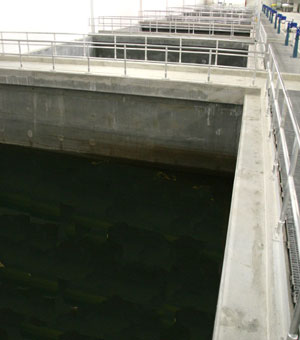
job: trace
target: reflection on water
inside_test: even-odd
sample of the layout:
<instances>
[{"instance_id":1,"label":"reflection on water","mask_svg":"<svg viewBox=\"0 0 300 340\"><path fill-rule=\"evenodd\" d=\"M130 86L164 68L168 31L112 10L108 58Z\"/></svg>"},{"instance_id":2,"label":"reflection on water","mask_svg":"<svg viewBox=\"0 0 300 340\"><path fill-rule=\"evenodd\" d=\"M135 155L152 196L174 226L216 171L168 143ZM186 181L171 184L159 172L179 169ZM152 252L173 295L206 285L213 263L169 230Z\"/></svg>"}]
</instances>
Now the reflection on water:
<instances>
[{"instance_id":1,"label":"reflection on water","mask_svg":"<svg viewBox=\"0 0 300 340\"><path fill-rule=\"evenodd\" d=\"M211 339L221 270L232 186L232 178L213 176L120 163L114 160L94 160L66 155L1 145L0 196L0 339L51 339L160 340Z\"/></svg>"}]
</instances>

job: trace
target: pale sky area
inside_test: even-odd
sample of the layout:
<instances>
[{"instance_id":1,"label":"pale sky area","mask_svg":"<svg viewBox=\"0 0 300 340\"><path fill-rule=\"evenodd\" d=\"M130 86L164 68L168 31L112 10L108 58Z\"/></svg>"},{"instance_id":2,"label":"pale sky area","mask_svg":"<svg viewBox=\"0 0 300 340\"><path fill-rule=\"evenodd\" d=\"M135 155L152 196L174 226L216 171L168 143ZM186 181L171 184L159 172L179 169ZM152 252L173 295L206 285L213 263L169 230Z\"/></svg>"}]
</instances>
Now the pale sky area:
<instances>
[{"instance_id":1,"label":"pale sky area","mask_svg":"<svg viewBox=\"0 0 300 340\"><path fill-rule=\"evenodd\" d=\"M90 15L90 0L0 0L0 31L27 31L54 32L74 32L85 33L89 31L88 26L88 19ZM94 0L94 12L95 16L112 15L137 15L139 10L139 0ZM167 1L168 6L182 6L183 0L143 0L143 9L165 9ZM185 5L194 5L196 0L185 0Z\"/></svg>"}]
</instances>

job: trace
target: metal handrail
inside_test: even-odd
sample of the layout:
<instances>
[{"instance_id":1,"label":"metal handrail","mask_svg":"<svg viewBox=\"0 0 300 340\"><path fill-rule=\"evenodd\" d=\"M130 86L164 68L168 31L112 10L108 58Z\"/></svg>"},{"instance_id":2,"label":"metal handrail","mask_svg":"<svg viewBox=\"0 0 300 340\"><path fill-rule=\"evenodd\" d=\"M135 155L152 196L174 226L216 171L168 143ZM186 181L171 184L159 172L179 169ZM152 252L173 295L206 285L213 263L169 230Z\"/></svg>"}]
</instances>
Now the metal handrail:
<instances>
[{"instance_id":1,"label":"metal handrail","mask_svg":"<svg viewBox=\"0 0 300 340\"><path fill-rule=\"evenodd\" d=\"M283 161L280 160L277 152L276 155L275 164L282 163L284 167L287 178L283 192L283 198L280 215L279 226L284 224L288 216L288 205L291 204L292 215L295 227L296 237L300 257L300 225L299 204L294 180L294 176L300 149L300 131L298 123L293 110L292 105L280 73L274 52L271 46L269 44L268 51L268 61L267 65L268 77L268 81L267 88L270 88L270 99L276 112L273 119L276 119L276 126L278 126L276 136L281 146L283 155ZM292 340L298 339L299 334L300 316L300 302L298 297L298 299L287 337L287 339ZM291 156L289 154L286 135L284 129L287 116L289 117L294 135L293 148ZM279 92L281 89L283 96L283 104L279 106Z\"/></svg>"},{"instance_id":2,"label":"metal handrail","mask_svg":"<svg viewBox=\"0 0 300 340\"><path fill-rule=\"evenodd\" d=\"M193 66L205 65L209 67L208 74L208 82L210 79L210 67L227 68L240 68L238 67L233 67L217 64L220 56L242 57L247 58L254 58L255 62L259 58L264 58L264 54L258 51L252 51L237 49L232 49L220 48L218 43L213 47L206 47L182 46L182 40L178 46L170 45L164 46L145 43L120 43L115 41L110 43L109 42L71 41L59 42L52 40L47 41L41 40L0 39L0 47L4 48L0 56L17 56L19 59L19 64L22 69L25 58L33 60L37 57L51 57L52 61L52 70L56 70L56 62L58 58L68 58L86 60L88 68L88 72L91 72L90 60L119 60L124 62L124 75L126 75L126 66L128 61L133 62L144 62L161 64L165 64L165 76L167 79L167 65L178 64ZM206 59L201 63L188 63L182 61L182 55L187 54L209 55L209 62L207 63ZM90 53L92 49L109 49L113 51L113 57L109 58L92 57ZM82 49L80 55L71 56L58 51L59 46L68 47L78 47ZM165 57L160 61L149 60L148 55L150 51L163 53ZM126 57L129 51L144 51L143 59L134 59ZM256 63L254 63L254 68L249 68L239 67L253 72L253 86L255 82L256 72ZM178 62L173 62L168 60L168 55L174 54L178 55ZM120 59L116 51L123 51L124 54ZM7 51L10 46L14 46L14 50ZM26 52L23 52L25 48Z\"/></svg>"},{"instance_id":3,"label":"metal handrail","mask_svg":"<svg viewBox=\"0 0 300 340\"><path fill-rule=\"evenodd\" d=\"M182 33L182 29L186 31L190 34L194 34L201 30L208 31L209 35L214 35L218 32L225 32L232 36L236 33L250 34L255 28L255 22L251 23L243 23L239 22L237 23L233 21L229 22L227 18L218 18L218 20L204 21L181 21L177 20L173 21L169 21L168 19L162 20L145 19L141 17L99 17L90 19L90 24L97 29L95 30L105 32L109 31L113 33L117 31L132 33L134 33L148 29L153 33L160 33L161 29L165 30L170 33Z\"/></svg>"}]
</instances>

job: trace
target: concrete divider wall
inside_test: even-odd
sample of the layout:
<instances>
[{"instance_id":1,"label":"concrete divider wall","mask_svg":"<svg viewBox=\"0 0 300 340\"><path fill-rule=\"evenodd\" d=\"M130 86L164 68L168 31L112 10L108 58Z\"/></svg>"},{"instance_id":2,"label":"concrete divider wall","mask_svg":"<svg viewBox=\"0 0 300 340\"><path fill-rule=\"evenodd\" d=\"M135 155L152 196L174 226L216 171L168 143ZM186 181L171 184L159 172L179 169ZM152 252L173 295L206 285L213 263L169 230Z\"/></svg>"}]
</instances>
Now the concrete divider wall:
<instances>
[{"instance_id":1,"label":"concrete divider wall","mask_svg":"<svg viewBox=\"0 0 300 340\"><path fill-rule=\"evenodd\" d=\"M242 112L242 105L217 103L191 100L165 98L161 97L89 91L61 88L2 84L0 88L0 142L49 149L117 157L169 164L234 172L238 144Z\"/></svg>"}]
</instances>

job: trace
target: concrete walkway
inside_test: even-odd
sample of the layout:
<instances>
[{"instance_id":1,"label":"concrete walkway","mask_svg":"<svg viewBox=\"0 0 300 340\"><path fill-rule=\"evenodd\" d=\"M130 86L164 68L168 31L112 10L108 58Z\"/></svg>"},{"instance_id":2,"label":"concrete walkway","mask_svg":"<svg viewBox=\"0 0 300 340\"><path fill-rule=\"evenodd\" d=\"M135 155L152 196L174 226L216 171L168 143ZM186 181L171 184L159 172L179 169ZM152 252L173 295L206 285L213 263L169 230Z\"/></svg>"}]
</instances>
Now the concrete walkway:
<instances>
[{"instance_id":1,"label":"concrete walkway","mask_svg":"<svg viewBox=\"0 0 300 340\"><path fill-rule=\"evenodd\" d=\"M300 57L296 58L292 58L293 48L293 41L291 37L288 47L284 45L285 39L285 31L278 34L276 29L274 29L274 24L271 24L264 14L262 14L262 22L268 36L268 40L271 45L276 56L280 72L283 73L292 73L296 76L300 76ZM298 122L298 125L300 125L300 89L296 86L287 88L289 97L292 105L294 114ZM290 120L287 117L285 130L288 134L287 139L289 149L290 158L291 156L294 135ZM296 169L295 181L297 190L298 202L300 201L300 166L298 160L298 165ZM287 14L288 19L294 18L298 18L298 24L300 24L300 13L283 13L284 15ZM279 99L283 97L280 95Z\"/></svg>"}]
</instances>

